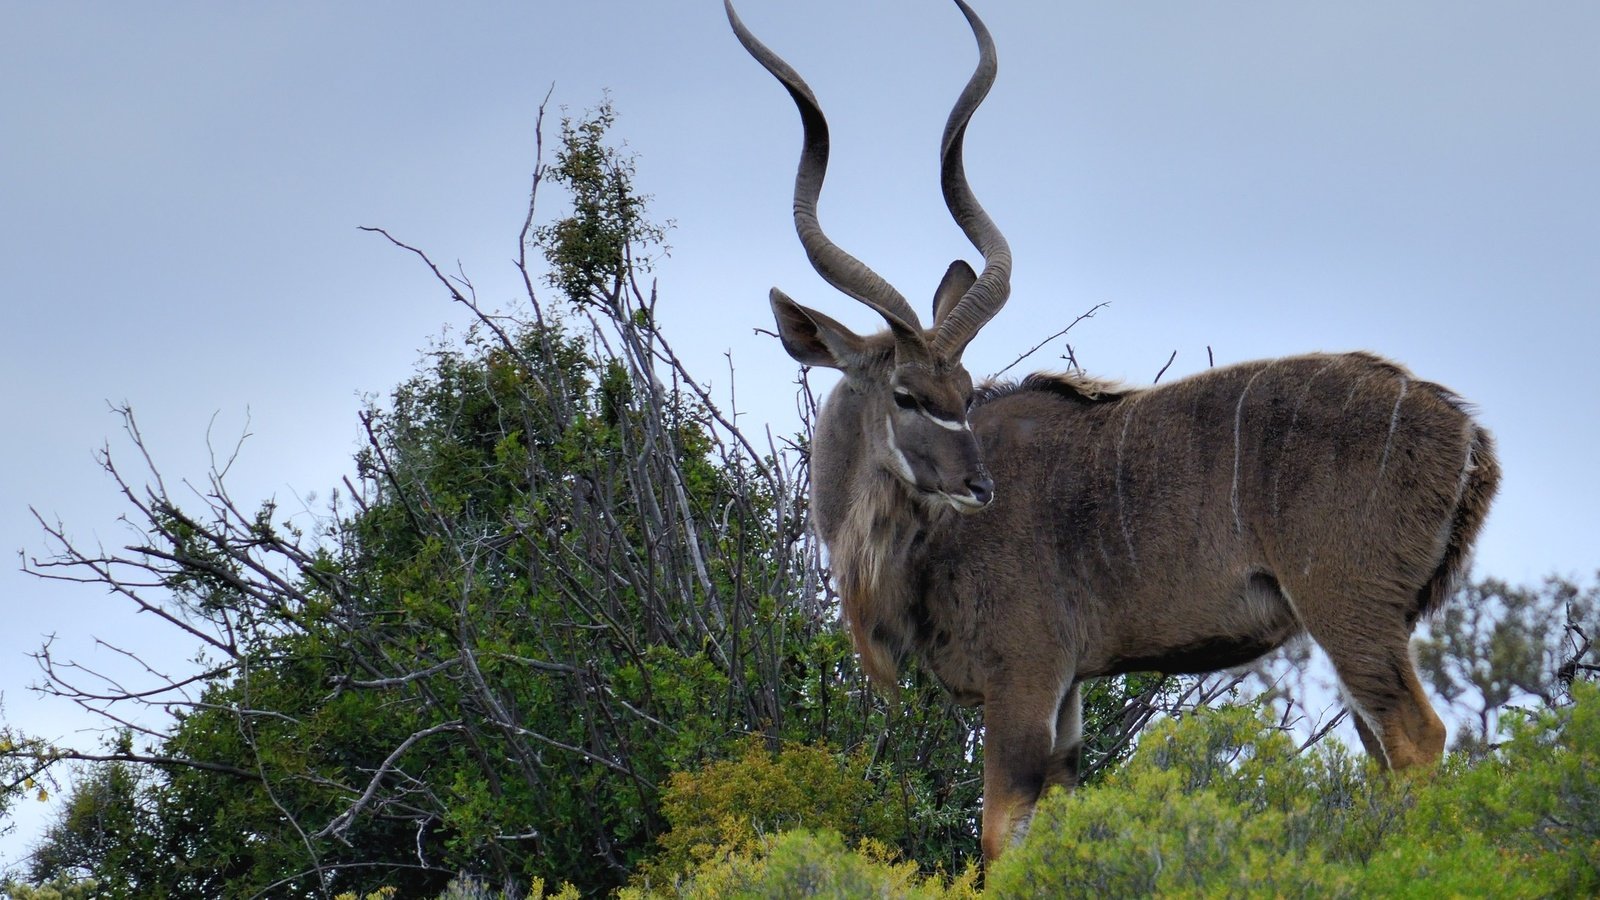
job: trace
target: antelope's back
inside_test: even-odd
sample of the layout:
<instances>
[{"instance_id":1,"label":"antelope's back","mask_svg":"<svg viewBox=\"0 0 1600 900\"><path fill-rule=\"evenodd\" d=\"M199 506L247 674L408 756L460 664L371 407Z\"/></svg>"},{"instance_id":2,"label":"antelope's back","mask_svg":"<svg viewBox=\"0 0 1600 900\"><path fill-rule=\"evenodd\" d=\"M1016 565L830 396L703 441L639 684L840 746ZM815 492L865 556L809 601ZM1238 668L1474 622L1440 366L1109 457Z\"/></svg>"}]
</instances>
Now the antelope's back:
<instances>
[{"instance_id":1,"label":"antelope's back","mask_svg":"<svg viewBox=\"0 0 1600 900\"><path fill-rule=\"evenodd\" d=\"M1059 578L1078 583L1093 593L1149 593L1151 601L1184 593L1238 590L1241 579L1267 572L1290 588L1369 581L1373 592L1407 586L1414 596L1439 575L1442 564L1455 568L1482 519L1497 476L1490 440L1453 393L1375 355L1349 353L1308 355L1238 364L1152 388L1118 391L1072 379L1033 378L1017 388L992 392L972 417L997 487L995 507L962 528L973 533L1032 533L1052 544ZM1007 529L978 521L990 516L1011 520Z\"/></svg>"}]
</instances>

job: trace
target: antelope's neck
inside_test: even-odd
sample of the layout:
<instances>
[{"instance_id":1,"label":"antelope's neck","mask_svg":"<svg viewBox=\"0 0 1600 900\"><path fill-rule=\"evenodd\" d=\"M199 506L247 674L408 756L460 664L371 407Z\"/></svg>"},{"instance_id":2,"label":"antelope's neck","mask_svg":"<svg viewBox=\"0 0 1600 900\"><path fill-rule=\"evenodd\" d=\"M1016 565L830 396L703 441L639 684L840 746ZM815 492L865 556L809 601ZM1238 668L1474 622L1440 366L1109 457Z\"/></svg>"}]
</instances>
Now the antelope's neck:
<instances>
[{"instance_id":1,"label":"antelope's neck","mask_svg":"<svg viewBox=\"0 0 1600 900\"><path fill-rule=\"evenodd\" d=\"M901 661L912 648L916 629L910 613L917 599L911 563L923 539L949 511L927 506L884 465L882 425L862 410L859 395L843 384L830 395L817 425L812 448L811 473L812 512L819 532L829 550L831 571L842 600L844 614L864 670L873 681L885 686L894 684Z\"/></svg>"},{"instance_id":2,"label":"antelope's neck","mask_svg":"<svg viewBox=\"0 0 1600 900\"><path fill-rule=\"evenodd\" d=\"M916 580L911 577L911 557L930 524L925 510L891 474L881 472L857 482L848 512L833 535L825 535L830 553L832 571L856 649L869 677L883 685L894 684L902 658L911 650L915 629L910 617Z\"/></svg>"},{"instance_id":3,"label":"antelope's neck","mask_svg":"<svg viewBox=\"0 0 1600 900\"><path fill-rule=\"evenodd\" d=\"M983 680L972 664L972 641L976 633L973 606L951 591L951 574L935 575L937 549L963 539L950 529L960 529L963 518L942 501L930 503L893 474L880 445L882 424L861 412L855 396L840 390L828 398L814 438L811 467L812 511L817 529L829 549L831 573L842 600L844 615L864 671L880 688L895 685L902 660L912 654L965 705L982 701Z\"/></svg>"}]
</instances>

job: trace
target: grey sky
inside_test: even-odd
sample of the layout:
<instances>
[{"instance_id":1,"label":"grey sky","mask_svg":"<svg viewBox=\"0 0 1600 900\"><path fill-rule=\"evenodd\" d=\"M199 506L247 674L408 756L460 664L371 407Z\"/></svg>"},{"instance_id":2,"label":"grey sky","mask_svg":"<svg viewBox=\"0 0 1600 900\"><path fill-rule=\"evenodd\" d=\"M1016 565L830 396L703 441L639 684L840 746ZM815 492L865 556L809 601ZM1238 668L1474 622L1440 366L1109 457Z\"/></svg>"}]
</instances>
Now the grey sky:
<instances>
[{"instance_id":1,"label":"grey sky","mask_svg":"<svg viewBox=\"0 0 1600 900\"><path fill-rule=\"evenodd\" d=\"M204 477L207 427L223 448L249 429L233 490L246 503L275 495L285 509L338 483L357 444L359 394L391 388L444 323L463 323L413 260L355 226L375 224L469 272L489 306L513 300L515 236L525 210L536 106L553 82L553 104L584 110L609 88L657 216L677 222L661 269L662 316L695 370L725 389L731 350L747 422L791 428L793 366L769 337L765 293L773 283L863 329L874 319L810 273L787 218L799 127L786 95L732 40L717 2L600 2L164 4L9 3L0 8L0 372L9 388L0 400L0 544L37 554L44 546L29 504L82 537L118 544L120 504L90 456L104 441L127 454L105 401L131 401L169 479ZM1176 349L1170 378L1217 363L1318 349L1371 348L1463 393L1498 437L1507 478L1478 552L1478 572L1518 580L1595 571L1600 521L1594 343L1600 322L1600 8L1590 3L979 3L1000 48L1001 79L968 133L972 185L1011 240L1017 261L1012 301L966 354L974 373L988 373L1097 302L1112 304L1071 337L1080 362L1096 374L1147 383ZM744 20L809 79L833 124L834 162L820 212L832 236L923 305L952 257L976 258L942 208L936 181L937 136L975 54L954 6L933 0L793 3L745 0ZM0 686L9 723L88 745L81 715L23 690L37 675L25 653L54 631L61 654L102 661L91 635L147 641L161 632L100 592L45 583L0 573ZM1059 366L1059 342L1036 357L1037 367ZM177 661L192 649L146 644ZM20 845L0 842L0 864Z\"/></svg>"}]
</instances>

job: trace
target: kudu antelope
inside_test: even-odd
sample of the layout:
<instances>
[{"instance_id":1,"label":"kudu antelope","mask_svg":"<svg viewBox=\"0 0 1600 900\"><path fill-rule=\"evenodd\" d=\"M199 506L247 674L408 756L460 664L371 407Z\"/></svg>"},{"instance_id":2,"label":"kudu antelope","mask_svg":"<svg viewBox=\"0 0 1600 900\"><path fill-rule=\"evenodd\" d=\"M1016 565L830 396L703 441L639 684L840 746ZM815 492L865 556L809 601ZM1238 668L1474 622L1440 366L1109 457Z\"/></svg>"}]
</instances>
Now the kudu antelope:
<instances>
[{"instance_id":1,"label":"kudu antelope","mask_svg":"<svg viewBox=\"0 0 1600 900\"><path fill-rule=\"evenodd\" d=\"M729 20L742 45L786 87L799 109L804 135L794 194L795 225L811 263L824 280L882 315L888 330L866 337L772 289L770 298L783 346L799 363L842 371L817 420L811 458L812 510L863 668L879 683L893 683L903 658L916 657L961 701L982 705L985 734L983 852L991 860L1021 834L1044 787L1074 784L1081 742L1079 684L1086 678L1138 671L1197 673L1244 664L1306 632L1324 648L1335 667L1366 751L1392 769L1436 761L1446 732L1422 690L1407 647L1414 624L1449 595L1496 490L1499 473L1491 439L1452 392L1367 353L1313 354L1227 366L1158 387L1124 388L1071 375L1031 375L1018 384L975 387L960 360L965 346L1008 299L1011 259L1008 244L968 188L961 154L965 127L996 76L996 52L985 26L962 0L956 1L978 41L979 66L949 114L941 154L942 190L951 215L984 258L981 276L960 260L950 266L934 296L932 328L925 328L903 295L824 236L815 213L829 152L826 120L805 81L747 30L725 0Z\"/></svg>"}]
</instances>

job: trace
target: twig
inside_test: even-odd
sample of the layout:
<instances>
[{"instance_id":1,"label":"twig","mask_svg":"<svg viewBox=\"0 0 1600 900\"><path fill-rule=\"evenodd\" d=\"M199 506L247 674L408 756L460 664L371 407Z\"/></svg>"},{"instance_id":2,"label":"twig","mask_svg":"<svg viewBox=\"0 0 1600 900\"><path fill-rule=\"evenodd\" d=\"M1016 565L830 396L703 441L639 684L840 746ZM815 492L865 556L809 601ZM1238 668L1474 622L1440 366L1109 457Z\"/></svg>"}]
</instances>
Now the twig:
<instances>
[{"instance_id":1,"label":"twig","mask_svg":"<svg viewBox=\"0 0 1600 900\"><path fill-rule=\"evenodd\" d=\"M462 724L459 720L443 723L418 731L409 736L384 759L361 795L353 804L312 837L319 839L331 836L342 836L348 829L358 814L374 797L383 779L406 752L419 741L442 732L460 730Z\"/></svg>"},{"instance_id":2,"label":"twig","mask_svg":"<svg viewBox=\"0 0 1600 900\"><path fill-rule=\"evenodd\" d=\"M1159 383L1161 378L1172 364L1175 359L1178 351L1174 349L1168 359L1158 372L1151 383Z\"/></svg>"},{"instance_id":3,"label":"twig","mask_svg":"<svg viewBox=\"0 0 1600 900\"><path fill-rule=\"evenodd\" d=\"M1102 301L1074 319L1068 325L1047 337L1020 355L1005 367L989 376L989 380L997 379L1051 341L1067 333L1080 322L1086 319L1091 318L1101 309L1110 305L1109 301Z\"/></svg>"}]
</instances>

